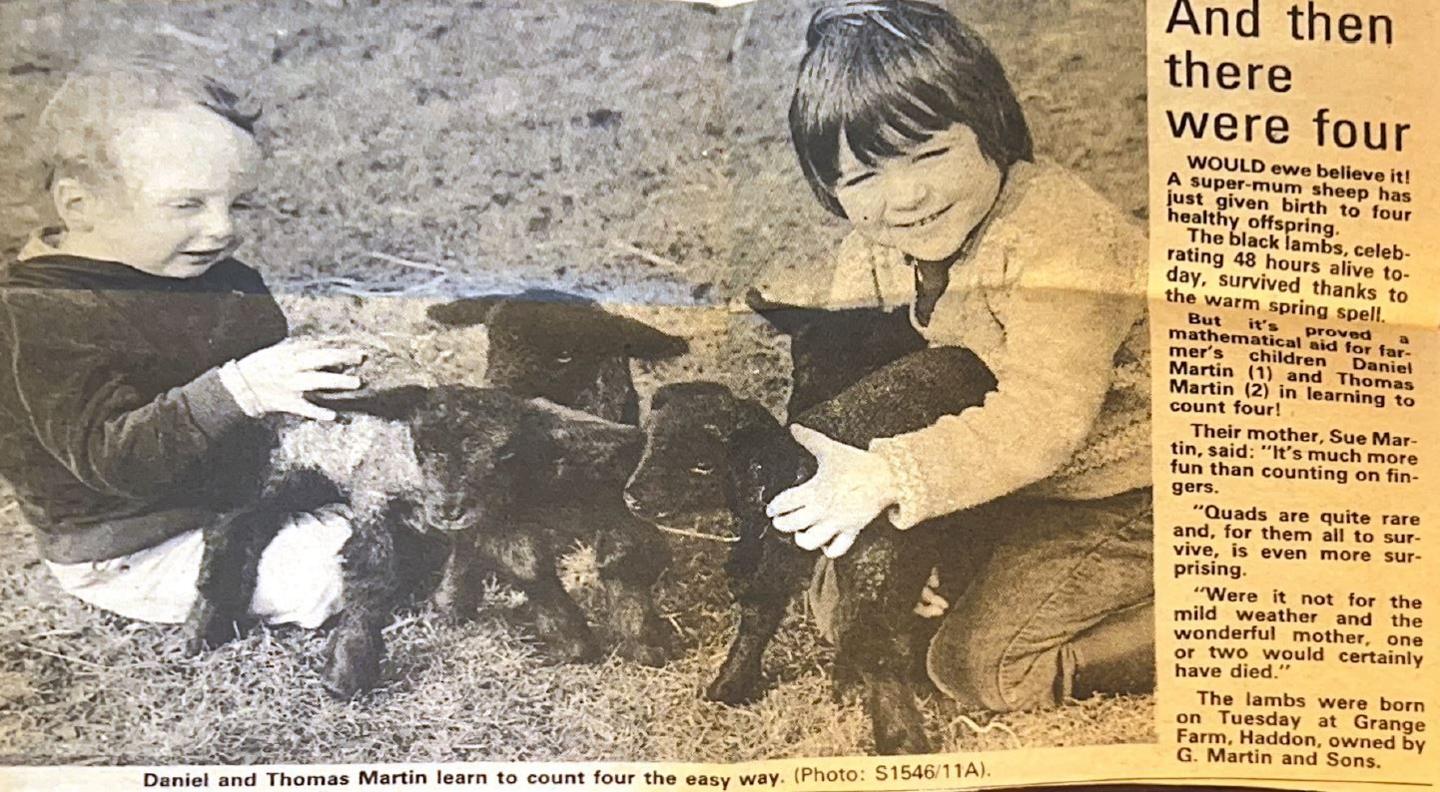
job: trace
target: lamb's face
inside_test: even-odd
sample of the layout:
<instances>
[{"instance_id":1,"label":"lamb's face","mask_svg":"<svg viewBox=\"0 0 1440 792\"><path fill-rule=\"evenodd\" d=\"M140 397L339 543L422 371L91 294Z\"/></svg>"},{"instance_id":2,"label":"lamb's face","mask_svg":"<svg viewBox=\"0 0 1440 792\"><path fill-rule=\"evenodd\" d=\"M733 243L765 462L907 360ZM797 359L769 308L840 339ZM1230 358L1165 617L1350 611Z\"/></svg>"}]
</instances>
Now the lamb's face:
<instances>
[{"instance_id":1,"label":"lamb's face","mask_svg":"<svg viewBox=\"0 0 1440 792\"><path fill-rule=\"evenodd\" d=\"M630 358L657 359L684 353L687 342L634 319L610 313L593 300L550 290L531 290L518 294L467 298L433 306L426 312L432 319L447 326L487 325L488 348L485 383L524 398L539 398L589 412L607 420L636 423L637 400L629 369Z\"/></svg>"},{"instance_id":2,"label":"lamb's face","mask_svg":"<svg viewBox=\"0 0 1440 792\"><path fill-rule=\"evenodd\" d=\"M622 398L633 398L633 386L629 380L627 360L619 349L609 349L597 339L584 337L574 325L566 322L575 316L528 318L524 324L514 322L493 324L490 331L486 383L527 398L544 398L561 405L582 408L585 394L594 389L604 370L618 370L625 373L624 381L616 383ZM566 307L557 306L552 313L566 313ZM529 313L543 313L537 309Z\"/></svg>"},{"instance_id":3,"label":"lamb's face","mask_svg":"<svg viewBox=\"0 0 1440 792\"><path fill-rule=\"evenodd\" d=\"M491 519L505 519L519 468L516 457L519 447L520 421L516 406L519 401L497 392L471 388L440 388L431 393L428 404L411 419L411 433L426 489L421 500L424 521L432 528L449 531L467 531Z\"/></svg>"},{"instance_id":4,"label":"lamb's face","mask_svg":"<svg viewBox=\"0 0 1440 792\"><path fill-rule=\"evenodd\" d=\"M642 457L625 490L625 502L636 516L659 527L694 532L730 540L727 496L729 440L735 429L735 397L722 388L695 388L694 384L663 387L655 396L646 430L646 442Z\"/></svg>"}]
</instances>

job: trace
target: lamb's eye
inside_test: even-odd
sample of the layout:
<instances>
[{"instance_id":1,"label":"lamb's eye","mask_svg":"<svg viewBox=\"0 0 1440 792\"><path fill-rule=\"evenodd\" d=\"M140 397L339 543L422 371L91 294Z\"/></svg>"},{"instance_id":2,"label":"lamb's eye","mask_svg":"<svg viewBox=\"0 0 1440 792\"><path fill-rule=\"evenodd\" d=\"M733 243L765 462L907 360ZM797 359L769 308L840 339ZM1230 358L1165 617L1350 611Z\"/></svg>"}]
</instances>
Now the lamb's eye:
<instances>
[{"instance_id":1,"label":"lamb's eye","mask_svg":"<svg viewBox=\"0 0 1440 792\"><path fill-rule=\"evenodd\" d=\"M700 462L690 468L691 472L697 475L704 476L714 473L715 467L712 463L706 462Z\"/></svg>"},{"instance_id":2,"label":"lamb's eye","mask_svg":"<svg viewBox=\"0 0 1440 792\"><path fill-rule=\"evenodd\" d=\"M571 362L574 358L573 352L568 351L563 351L556 354L554 359L557 364L565 365Z\"/></svg>"}]
</instances>

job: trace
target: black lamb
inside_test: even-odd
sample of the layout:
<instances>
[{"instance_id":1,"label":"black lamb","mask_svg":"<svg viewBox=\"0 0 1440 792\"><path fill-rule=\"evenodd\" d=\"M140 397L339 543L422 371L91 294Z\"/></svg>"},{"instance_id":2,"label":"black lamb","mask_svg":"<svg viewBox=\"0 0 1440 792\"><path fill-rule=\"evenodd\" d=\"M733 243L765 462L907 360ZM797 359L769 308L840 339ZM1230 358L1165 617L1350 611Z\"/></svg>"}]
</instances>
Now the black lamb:
<instances>
[{"instance_id":1,"label":"black lamb","mask_svg":"<svg viewBox=\"0 0 1440 792\"><path fill-rule=\"evenodd\" d=\"M813 476L815 461L758 402L737 399L728 389L714 383L688 383L664 387L653 396L645 453L625 492L636 514L658 524L702 526L717 507L734 515L740 533L726 568L742 619L727 659L705 694L711 699L737 704L751 700L760 692L762 654L776 631L790 596L804 584L815 556L797 549L786 535L774 535L764 507L777 493ZM750 304L792 337L795 376L791 420L849 444L865 448L871 439L912 431L983 402L996 381L981 361L966 349L926 348L904 315L869 309L827 311L764 303L752 294ZM896 532L882 517L862 532L856 544L836 565L841 594L843 627L837 660L862 678L879 753L927 753L929 744L909 680L920 659L919 620L912 611L939 551L941 519Z\"/></svg>"},{"instance_id":2,"label":"black lamb","mask_svg":"<svg viewBox=\"0 0 1440 792\"><path fill-rule=\"evenodd\" d=\"M553 490L536 490L521 498L519 520L554 535L593 538L599 577L606 596L606 616L621 655L648 665L663 665L671 650L671 635L654 612L652 587L671 560L665 541L628 511L621 497L624 483L637 462L643 439L639 431L612 430L628 439L623 450L589 439L594 430L582 421L588 417L638 428L638 399L629 366L630 361L671 358L688 351L687 341L634 319L613 314L588 298L551 290L529 290L519 294L468 298L430 307L428 317L447 326L486 325L489 344L484 384L526 399L542 399L579 411L576 441L558 448L551 462L563 468ZM584 629L576 628L552 635L553 656L564 661L593 660L599 656L598 646ZM585 480L584 486L568 482L575 476Z\"/></svg>"},{"instance_id":3,"label":"black lamb","mask_svg":"<svg viewBox=\"0 0 1440 792\"><path fill-rule=\"evenodd\" d=\"M538 638L549 655L562 662L597 659L600 649L581 610L561 585L555 566L557 551L579 537L597 538L597 556L607 557L599 572L607 597L606 615L623 656L657 666L667 658L669 634L653 611L649 588L663 569L663 552L614 561L612 531L641 532L649 527L627 514L619 526L613 511L626 478L638 461L644 437L638 427L608 421L540 399L523 399L498 389L448 385L435 387L405 386L360 396L320 402L404 430L419 470L412 486L401 488L390 482L381 501L364 512L390 528L390 538L415 542L416 536L397 535L396 528L444 537L446 550L435 600L443 614L461 620L474 616L483 572L495 573L525 593ZM346 695L373 685L383 647L375 643L395 603L393 595L348 600L338 628L326 684L337 694ZM364 559L384 577L392 573Z\"/></svg>"}]
</instances>

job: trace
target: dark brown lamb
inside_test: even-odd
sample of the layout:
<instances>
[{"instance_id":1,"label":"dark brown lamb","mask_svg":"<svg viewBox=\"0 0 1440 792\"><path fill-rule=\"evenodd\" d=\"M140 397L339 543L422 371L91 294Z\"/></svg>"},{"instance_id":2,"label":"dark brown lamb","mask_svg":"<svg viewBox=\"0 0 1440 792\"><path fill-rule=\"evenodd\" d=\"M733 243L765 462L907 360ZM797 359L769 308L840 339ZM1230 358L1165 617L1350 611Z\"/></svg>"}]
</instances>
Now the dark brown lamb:
<instances>
[{"instance_id":1,"label":"dark brown lamb","mask_svg":"<svg viewBox=\"0 0 1440 792\"><path fill-rule=\"evenodd\" d=\"M740 530L727 569L741 622L726 660L705 695L733 705L753 700L761 691L761 659L780 622L789 598L808 581L815 555L798 550L789 537L773 532L764 507L776 494L813 476L816 462L760 403L739 399L719 384L698 382L666 386L653 396L644 455L625 492L634 513L657 524L690 529L706 525L715 509L729 510ZM790 403L792 420L848 444L866 448L871 439L912 431L981 403L996 382L988 370L968 349L925 348L905 316L868 309L829 311L768 304L751 295L751 305L791 337L796 382ZM943 520L934 520L899 533L881 517L864 530L856 544L836 565L842 601L842 631L836 665L860 677L880 753L924 753L931 749L910 681L923 658L925 627L912 611L938 553L955 543L940 541Z\"/></svg>"}]
</instances>

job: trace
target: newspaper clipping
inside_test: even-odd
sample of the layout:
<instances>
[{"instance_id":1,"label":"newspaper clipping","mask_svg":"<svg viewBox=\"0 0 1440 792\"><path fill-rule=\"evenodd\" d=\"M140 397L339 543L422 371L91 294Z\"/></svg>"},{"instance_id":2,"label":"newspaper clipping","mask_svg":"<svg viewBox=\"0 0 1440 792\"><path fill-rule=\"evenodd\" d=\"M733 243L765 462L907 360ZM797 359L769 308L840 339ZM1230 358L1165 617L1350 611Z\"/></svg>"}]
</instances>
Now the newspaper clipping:
<instances>
[{"instance_id":1,"label":"newspaper clipping","mask_svg":"<svg viewBox=\"0 0 1440 792\"><path fill-rule=\"evenodd\" d=\"M0 789L938 790L1118 783L1334 790L1435 787L1440 674L1435 673L1440 392L1438 8L1421 0L183 0L11 0L0 17L0 535L11 549L0 558Z\"/></svg>"}]
</instances>

